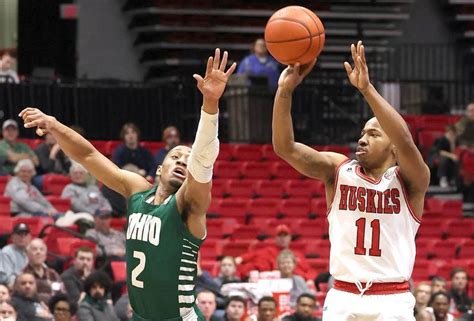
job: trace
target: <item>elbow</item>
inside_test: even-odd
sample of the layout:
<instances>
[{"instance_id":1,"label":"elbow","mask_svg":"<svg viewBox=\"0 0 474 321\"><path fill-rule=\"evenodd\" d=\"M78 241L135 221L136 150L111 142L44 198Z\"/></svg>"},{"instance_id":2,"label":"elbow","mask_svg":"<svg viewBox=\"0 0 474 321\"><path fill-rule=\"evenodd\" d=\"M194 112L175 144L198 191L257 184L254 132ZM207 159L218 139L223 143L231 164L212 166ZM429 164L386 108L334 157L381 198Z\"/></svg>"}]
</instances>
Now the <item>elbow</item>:
<instances>
[{"instance_id":1,"label":"elbow","mask_svg":"<svg viewBox=\"0 0 474 321\"><path fill-rule=\"evenodd\" d=\"M280 144L273 142L273 150L275 154L282 158L289 154L289 150L288 145L282 144Z\"/></svg>"}]
</instances>

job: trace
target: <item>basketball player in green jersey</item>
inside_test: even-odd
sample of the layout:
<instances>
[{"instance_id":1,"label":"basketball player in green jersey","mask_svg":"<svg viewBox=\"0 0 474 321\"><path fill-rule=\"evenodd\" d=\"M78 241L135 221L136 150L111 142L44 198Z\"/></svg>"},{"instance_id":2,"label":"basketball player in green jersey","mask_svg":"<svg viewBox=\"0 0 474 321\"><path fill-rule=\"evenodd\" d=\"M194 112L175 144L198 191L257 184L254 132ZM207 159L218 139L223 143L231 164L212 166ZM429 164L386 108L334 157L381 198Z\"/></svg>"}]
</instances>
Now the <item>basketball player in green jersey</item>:
<instances>
[{"instance_id":1,"label":"basketball player in green jersey","mask_svg":"<svg viewBox=\"0 0 474 321\"><path fill-rule=\"evenodd\" d=\"M192 149L185 146L177 146L168 153L162 165L157 170L158 184L154 187L144 178L137 174L122 170L101 154L86 140L74 131L35 108L26 108L20 114L27 128L37 127L37 134L42 135L48 132L54 136L63 151L72 159L80 163L99 180L128 199L128 227L126 235L127 281L130 301L134 312L133 321L150 320L156 321L171 320L205 320L196 306L195 291L195 279L197 271L197 257L200 246L206 236L206 212L211 200L211 183L213 166L219 150L218 131L218 102L223 93L229 78L236 68L235 62L226 72L227 58L227 51L220 60L220 50L216 49L215 56L209 58L204 79L198 75L193 76L197 81L197 86L203 96L203 104L200 121Z\"/></svg>"}]
</instances>

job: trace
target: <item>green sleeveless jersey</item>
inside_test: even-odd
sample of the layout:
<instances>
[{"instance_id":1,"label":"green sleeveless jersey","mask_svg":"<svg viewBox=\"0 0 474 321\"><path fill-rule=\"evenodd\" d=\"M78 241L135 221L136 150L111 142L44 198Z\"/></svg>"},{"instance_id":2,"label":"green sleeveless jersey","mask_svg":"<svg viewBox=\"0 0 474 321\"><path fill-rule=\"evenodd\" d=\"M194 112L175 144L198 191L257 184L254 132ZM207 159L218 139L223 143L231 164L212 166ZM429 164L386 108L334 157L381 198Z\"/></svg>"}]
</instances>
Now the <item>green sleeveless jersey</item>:
<instances>
[{"instance_id":1,"label":"green sleeveless jersey","mask_svg":"<svg viewBox=\"0 0 474 321\"><path fill-rule=\"evenodd\" d=\"M154 197L156 190L156 186L150 190L134 194L128 199L128 226L126 234L126 246L127 280L129 299L134 312L133 321L146 320L160 321L170 319L188 321L204 320L196 305L195 288L195 280L197 273L197 259L200 246L203 241L193 236L187 228L177 208L176 198L173 194L160 205L147 204L148 199Z\"/></svg>"}]
</instances>

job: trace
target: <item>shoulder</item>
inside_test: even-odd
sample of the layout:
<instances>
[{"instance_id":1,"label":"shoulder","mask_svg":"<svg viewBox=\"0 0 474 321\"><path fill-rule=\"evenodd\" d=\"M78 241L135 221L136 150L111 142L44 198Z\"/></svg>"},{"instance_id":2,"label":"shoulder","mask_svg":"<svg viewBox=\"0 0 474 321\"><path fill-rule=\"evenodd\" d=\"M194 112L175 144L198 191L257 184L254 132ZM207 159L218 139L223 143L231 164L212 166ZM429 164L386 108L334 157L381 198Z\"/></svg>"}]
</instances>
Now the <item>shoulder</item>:
<instances>
[{"instance_id":1,"label":"shoulder","mask_svg":"<svg viewBox=\"0 0 474 321\"><path fill-rule=\"evenodd\" d=\"M9 255L13 253L14 251L13 246L14 245L10 244L6 246L0 251L5 255Z\"/></svg>"},{"instance_id":2,"label":"shoulder","mask_svg":"<svg viewBox=\"0 0 474 321\"><path fill-rule=\"evenodd\" d=\"M32 151L32 150L29 145L25 144L27 143L20 142L16 142L14 146L15 150L21 150L28 151Z\"/></svg>"}]
</instances>

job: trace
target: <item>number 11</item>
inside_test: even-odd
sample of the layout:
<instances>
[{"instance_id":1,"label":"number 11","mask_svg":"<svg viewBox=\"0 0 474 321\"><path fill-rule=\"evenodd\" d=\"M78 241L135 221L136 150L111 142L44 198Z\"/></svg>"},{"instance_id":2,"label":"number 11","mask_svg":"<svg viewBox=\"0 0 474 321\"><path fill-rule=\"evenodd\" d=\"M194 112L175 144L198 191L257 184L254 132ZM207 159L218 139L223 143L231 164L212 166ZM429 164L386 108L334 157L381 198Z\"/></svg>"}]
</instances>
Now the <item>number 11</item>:
<instances>
[{"instance_id":1,"label":"number 11","mask_svg":"<svg viewBox=\"0 0 474 321\"><path fill-rule=\"evenodd\" d=\"M357 235L356 246L353 252L357 255L366 255L366 248L364 247L365 237L365 232L366 218L362 217L357 220L355 224L357 228ZM372 244L369 250L369 256L381 256L380 241L380 223L379 219L373 219L370 224L372 229Z\"/></svg>"}]
</instances>

